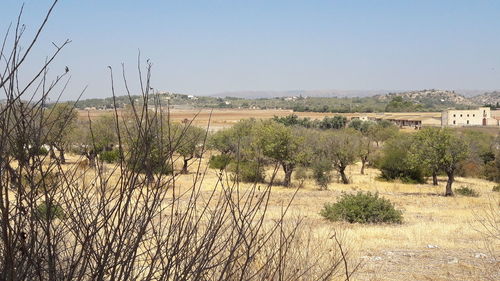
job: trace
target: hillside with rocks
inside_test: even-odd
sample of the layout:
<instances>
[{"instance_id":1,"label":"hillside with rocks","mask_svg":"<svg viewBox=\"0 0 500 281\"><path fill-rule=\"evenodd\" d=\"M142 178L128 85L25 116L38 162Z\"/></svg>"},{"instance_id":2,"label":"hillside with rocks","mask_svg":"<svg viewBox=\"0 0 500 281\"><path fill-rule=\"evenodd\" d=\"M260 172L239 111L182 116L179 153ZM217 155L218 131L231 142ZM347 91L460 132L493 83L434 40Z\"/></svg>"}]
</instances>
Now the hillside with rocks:
<instances>
[{"instance_id":1,"label":"hillside with rocks","mask_svg":"<svg viewBox=\"0 0 500 281\"><path fill-rule=\"evenodd\" d=\"M464 109L474 108L485 105L495 105L500 102L500 91L485 93L471 97L466 97L454 91L432 89L426 90L399 92L362 97L326 97L302 95L296 95L284 97L259 98L223 97L199 96L163 92L157 95L151 95L150 99L156 97L164 104L175 107L208 108L229 108L290 109L300 112L306 111L319 112L398 112L442 111L449 108ZM80 109L92 108L99 109L113 108L114 102L112 98L103 98L99 99L83 99L77 102L76 106ZM139 95L130 97L126 96L119 96L115 98L118 107L124 107L130 103L130 99L138 102L143 99Z\"/></svg>"},{"instance_id":2,"label":"hillside with rocks","mask_svg":"<svg viewBox=\"0 0 500 281\"><path fill-rule=\"evenodd\" d=\"M475 104L484 105L488 104L491 105L495 105L500 103L500 92L498 91L493 91L495 92L490 92L475 96L470 98L471 101Z\"/></svg>"},{"instance_id":3,"label":"hillside with rocks","mask_svg":"<svg viewBox=\"0 0 500 281\"><path fill-rule=\"evenodd\" d=\"M426 107L431 107L454 106L473 106L478 105L470 99L469 99L459 94L454 91L440 90L436 90L428 90L412 91L396 93L391 93L384 95L379 95L375 96L376 99L383 102L386 101L390 101L396 97L400 97L404 100L413 102L417 104L420 104Z\"/></svg>"}]
</instances>

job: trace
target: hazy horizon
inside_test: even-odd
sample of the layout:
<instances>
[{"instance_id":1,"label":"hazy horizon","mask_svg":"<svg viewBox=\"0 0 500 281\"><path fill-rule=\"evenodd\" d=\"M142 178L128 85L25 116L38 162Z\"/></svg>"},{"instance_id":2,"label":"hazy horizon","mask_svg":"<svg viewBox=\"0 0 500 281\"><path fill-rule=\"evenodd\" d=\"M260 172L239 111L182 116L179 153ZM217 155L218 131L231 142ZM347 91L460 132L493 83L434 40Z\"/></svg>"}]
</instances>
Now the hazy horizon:
<instances>
[{"instance_id":1,"label":"hazy horizon","mask_svg":"<svg viewBox=\"0 0 500 281\"><path fill-rule=\"evenodd\" d=\"M41 63L53 49L52 42L59 43L67 38L73 41L63 52L51 69L54 76L62 71L66 65L70 67L72 80L64 99L75 99L86 84L88 88L83 98L98 98L111 96L108 65L114 66L116 77L120 77L120 63L125 63L133 92L139 92L136 76L138 50L141 50L143 63L149 58L153 63L152 85L156 90L199 95L217 95L223 93L252 92L323 91L366 92L432 89L454 90L459 93L492 91L500 88L500 21L497 16L500 9L500 2L484 1L376 1L262 1L242 2L225 0L206 2L166 1L60 1L31 59ZM27 24L27 33L32 34L40 22L51 1L27 0L22 21ZM0 13L0 31L3 35L10 23L15 21L22 2L14 0L5 0ZM117 81L117 95L124 95L123 88Z\"/></svg>"}]
</instances>

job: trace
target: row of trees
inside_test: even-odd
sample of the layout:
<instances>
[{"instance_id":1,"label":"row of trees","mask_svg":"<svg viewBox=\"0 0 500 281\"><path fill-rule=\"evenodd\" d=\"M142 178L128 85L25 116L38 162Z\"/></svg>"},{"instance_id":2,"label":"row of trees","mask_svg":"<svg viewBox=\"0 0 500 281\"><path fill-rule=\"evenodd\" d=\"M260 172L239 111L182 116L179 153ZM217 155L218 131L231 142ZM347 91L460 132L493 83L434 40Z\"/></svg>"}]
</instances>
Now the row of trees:
<instances>
[{"instance_id":1,"label":"row of trees","mask_svg":"<svg viewBox=\"0 0 500 281\"><path fill-rule=\"evenodd\" d=\"M332 172L336 171L341 182L347 184L350 180L346 173L347 166L361 162L361 175L367 165L372 164L381 170L381 177L387 180L399 179L405 181L422 182L430 176L434 185L438 185L438 175L442 174L448 177L445 195L453 195L452 185L457 174L469 176L470 170L463 166L477 164L474 169L484 171L471 176L482 176L497 181L497 168L494 163L498 160L495 140L488 135L466 131L460 134L448 129L426 128L414 134L400 134L396 126L386 120L378 122L354 120L348 123L345 117L339 115L318 120L313 120L292 115L264 121L251 119L241 121L232 127L208 136L205 130L186 124L169 123L167 118L153 124L149 132L139 132L138 126L122 120L133 120L130 112L122 116L121 128L129 133L123 141L126 151L133 151L142 146L151 146L153 153L139 157L140 161L135 164L128 160L128 165L152 178L155 173L171 173L174 169L174 162L165 164L164 158L172 157L157 149L164 144L170 145L173 151L182 161L181 173L188 173L189 163L204 150L205 139L209 136L209 148L221 153L212 157L210 164L212 168L228 169L245 181L265 181L265 167L273 164L280 167L284 173L283 186L291 186L293 172L299 169L310 169L317 183L324 188L332 181ZM44 118L46 124L57 129L58 134L47 134L46 141L51 156L55 158L54 147L60 152L58 158L61 163L65 162L64 152L69 148L86 156L94 166L99 155L107 162L117 161L119 157L134 158L117 153L115 145L118 141L117 132L108 129L118 124L116 117L105 116L92 120L77 120L75 111L70 104L60 104L51 108Z\"/></svg>"},{"instance_id":2,"label":"row of trees","mask_svg":"<svg viewBox=\"0 0 500 281\"><path fill-rule=\"evenodd\" d=\"M347 129L345 123L341 126L332 126L324 124L339 124L343 117L327 117L321 121L314 121L299 118L292 116L263 121L251 119L241 121L231 128L217 132L210 138L210 147L220 152L221 155L212 158L213 167L224 169L233 161L257 162L259 168L269 164L279 165L283 169L284 175L283 186L291 185L292 173L299 167L312 168L313 172L318 183L324 187L330 182L332 170L337 171L341 180L345 184L350 183L345 171L348 166L358 161L362 162L361 173L364 173L365 166L378 146L397 132L397 127L389 123L366 122L361 124L352 121ZM224 161L216 161L223 157Z\"/></svg>"},{"instance_id":3,"label":"row of trees","mask_svg":"<svg viewBox=\"0 0 500 281\"><path fill-rule=\"evenodd\" d=\"M297 170L310 169L317 183L325 189L332 178L331 172L336 171L341 181L347 184L349 179L345 172L347 167L357 162L361 162L361 174L364 174L366 165L371 164L381 170L381 177L387 180L401 180L407 182L424 182L426 177L432 177L433 185L438 185L438 175L446 175L447 179L445 195L453 195L452 185L457 175L484 177L494 181L500 172L498 140L491 136L473 131L458 132L450 129L436 128L425 128L415 133L400 133L395 125L385 121L377 122L354 120L347 125L334 127L323 125L333 120L341 120L340 117L325 118L321 121L299 118L294 115L264 121L251 119L242 121L231 128L217 132L210 138L210 147L221 154L211 158L211 167L222 169L227 168L242 175L245 181L263 180L264 166L272 164L282 167L284 174L283 186L290 186L293 172ZM234 162L252 163L252 165L241 165L236 169L230 165ZM468 167L472 163L479 163L473 170L480 171L473 175Z\"/></svg>"}]
</instances>

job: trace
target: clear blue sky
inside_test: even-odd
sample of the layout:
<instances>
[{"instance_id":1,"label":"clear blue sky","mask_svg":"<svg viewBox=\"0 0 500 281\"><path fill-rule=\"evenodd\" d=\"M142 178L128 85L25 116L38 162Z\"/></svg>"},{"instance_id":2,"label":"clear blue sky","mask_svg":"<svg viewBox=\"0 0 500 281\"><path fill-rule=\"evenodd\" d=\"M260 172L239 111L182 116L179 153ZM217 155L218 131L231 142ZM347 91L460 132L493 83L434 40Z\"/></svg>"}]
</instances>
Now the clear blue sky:
<instances>
[{"instance_id":1,"label":"clear blue sky","mask_svg":"<svg viewBox=\"0 0 500 281\"><path fill-rule=\"evenodd\" d=\"M110 96L107 64L119 69L121 61L125 63L131 78L135 77L137 51L141 49L144 59L149 58L154 62L153 86L161 90L197 94L210 94L228 91L252 90L341 89L347 90L408 89L438 88L443 89L500 89L500 1L421 0L407 1L361 0L330 1L226 0L184 1L92 0L61 0L34 55L34 61L42 61L52 47L50 41L60 42L67 38L73 41L54 67L56 71L68 65L72 72L72 86L67 94L71 98L85 85L90 85L86 97ZM26 0L24 20L29 30L33 30L50 3L48 0ZM22 1L3 0L0 12L0 29L2 33L15 18Z\"/></svg>"}]
</instances>

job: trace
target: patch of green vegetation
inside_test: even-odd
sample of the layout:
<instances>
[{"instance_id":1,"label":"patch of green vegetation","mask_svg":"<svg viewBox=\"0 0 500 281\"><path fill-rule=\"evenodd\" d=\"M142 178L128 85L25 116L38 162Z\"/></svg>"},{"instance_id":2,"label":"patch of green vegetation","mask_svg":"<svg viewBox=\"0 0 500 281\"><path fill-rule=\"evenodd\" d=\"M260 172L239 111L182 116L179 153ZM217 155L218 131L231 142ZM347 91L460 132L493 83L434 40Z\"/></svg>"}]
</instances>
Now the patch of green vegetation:
<instances>
[{"instance_id":1,"label":"patch of green vegetation","mask_svg":"<svg viewBox=\"0 0 500 281\"><path fill-rule=\"evenodd\" d=\"M47 204L47 202L43 202L43 203L39 205L36 209L35 214L39 219L48 220L60 219L60 220L64 219L66 215L65 214L64 210L59 204L52 202Z\"/></svg>"},{"instance_id":2,"label":"patch of green vegetation","mask_svg":"<svg viewBox=\"0 0 500 281\"><path fill-rule=\"evenodd\" d=\"M479 197L479 193L475 190L466 186L462 186L462 187L455 189L455 193L463 196L472 197Z\"/></svg>"},{"instance_id":3,"label":"patch of green vegetation","mask_svg":"<svg viewBox=\"0 0 500 281\"><path fill-rule=\"evenodd\" d=\"M229 164L231 161L231 157L228 155L222 154L220 155L213 155L210 157L209 164L209 168L222 170L226 168Z\"/></svg>"},{"instance_id":4,"label":"patch of green vegetation","mask_svg":"<svg viewBox=\"0 0 500 281\"><path fill-rule=\"evenodd\" d=\"M402 223L403 220L402 211L396 210L393 204L387 199L379 197L377 193L373 194L369 192L365 193L359 191L356 195L348 194L343 194L341 198L337 203L332 204L326 203L320 214L325 218L331 221L346 221L350 223Z\"/></svg>"},{"instance_id":5,"label":"patch of green vegetation","mask_svg":"<svg viewBox=\"0 0 500 281\"><path fill-rule=\"evenodd\" d=\"M242 161L238 162L231 162L228 166L228 170L233 173L235 177L236 177L243 182L251 182L249 183L264 182L265 180L265 173L264 166L256 162L252 161Z\"/></svg>"},{"instance_id":6,"label":"patch of green vegetation","mask_svg":"<svg viewBox=\"0 0 500 281\"><path fill-rule=\"evenodd\" d=\"M109 163L114 163L118 161L120 157L120 153L119 150L118 150L114 149L116 150L104 151L100 154L101 160L106 162Z\"/></svg>"}]
</instances>

